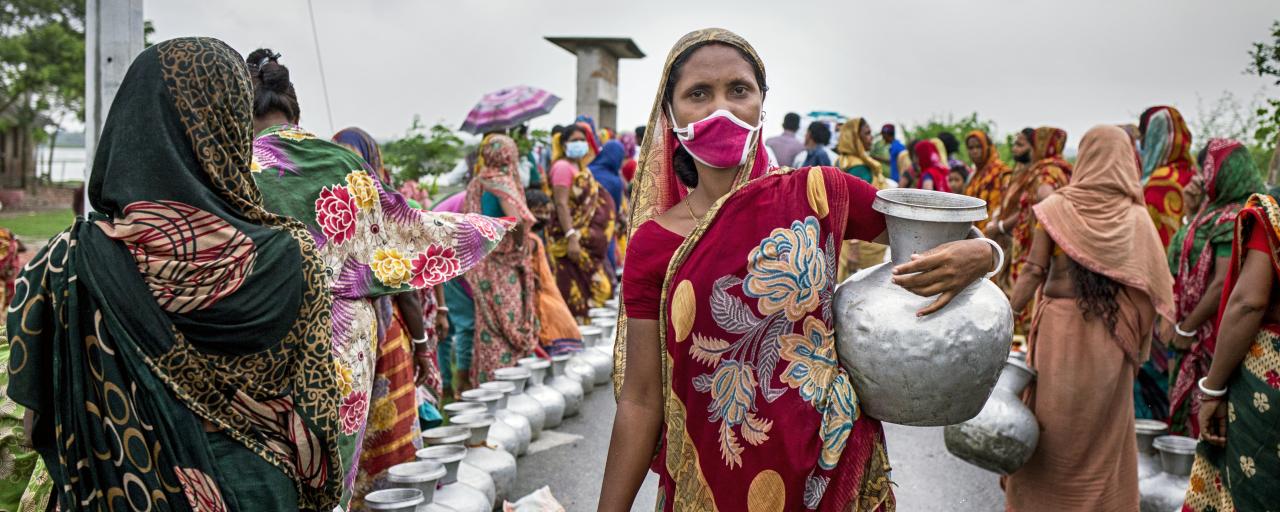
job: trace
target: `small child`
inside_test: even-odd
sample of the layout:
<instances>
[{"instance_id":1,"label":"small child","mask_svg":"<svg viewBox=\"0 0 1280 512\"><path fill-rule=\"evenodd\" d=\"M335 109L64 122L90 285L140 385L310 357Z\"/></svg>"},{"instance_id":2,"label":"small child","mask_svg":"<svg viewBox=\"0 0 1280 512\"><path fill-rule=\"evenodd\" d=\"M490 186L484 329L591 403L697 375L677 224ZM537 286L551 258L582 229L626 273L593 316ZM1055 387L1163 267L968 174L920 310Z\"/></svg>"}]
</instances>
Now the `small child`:
<instances>
[{"instance_id":1,"label":"small child","mask_svg":"<svg viewBox=\"0 0 1280 512\"><path fill-rule=\"evenodd\" d=\"M536 220L535 224L532 228L534 232L542 236L543 230L550 221L552 216L553 211L550 198L541 190L531 188L525 190L525 197L527 205Z\"/></svg>"},{"instance_id":2,"label":"small child","mask_svg":"<svg viewBox=\"0 0 1280 512\"><path fill-rule=\"evenodd\" d=\"M968 178L968 171L964 167L956 166L957 167L952 167L948 175L948 182L951 192L958 194L963 194Z\"/></svg>"}]
</instances>

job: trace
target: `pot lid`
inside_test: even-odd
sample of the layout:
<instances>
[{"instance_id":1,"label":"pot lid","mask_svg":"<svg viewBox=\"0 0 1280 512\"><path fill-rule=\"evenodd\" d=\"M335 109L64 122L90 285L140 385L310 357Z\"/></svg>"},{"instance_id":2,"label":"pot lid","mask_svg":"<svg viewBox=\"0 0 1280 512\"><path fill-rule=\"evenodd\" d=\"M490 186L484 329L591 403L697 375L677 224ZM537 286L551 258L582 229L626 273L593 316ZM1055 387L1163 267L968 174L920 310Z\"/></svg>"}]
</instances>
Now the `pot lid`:
<instances>
[{"instance_id":1,"label":"pot lid","mask_svg":"<svg viewBox=\"0 0 1280 512\"><path fill-rule=\"evenodd\" d=\"M1135 429L1137 434L1146 435L1162 434L1168 432L1168 427L1165 422L1157 420L1147 419L1135 419Z\"/></svg>"},{"instance_id":2,"label":"pot lid","mask_svg":"<svg viewBox=\"0 0 1280 512\"><path fill-rule=\"evenodd\" d=\"M872 208L886 215L907 219L934 222L972 222L987 219L986 201L958 194L918 189L895 188L878 191Z\"/></svg>"},{"instance_id":3,"label":"pot lid","mask_svg":"<svg viewBox=\"0 0 1280 512\"><path fill-rule=\"evenodd\" d=\"M553 362L565 362L570 360L572 356L566 353L555 355L551 358Z\"/></svg>"},{"instance_id":4,"label":"pot lid","mask_svg":"<svg viewBox=\"0 0 1280 512\"><path fill-rule=\"evenodd\" d=\"M527 368L519 367L510 367L506 368L500 368L493 371L495 378L501 380L519 380L528 378L531 374Z\"/></svg>"},{"instance_id":5,"label":"pot lid","mask_svg":"<svg viewBox=\"0 0 1280 512\"><path fill-rule=\"evenodd\" d=\"M500 391L480 388L463 391L461 394L462 399L468 402L488 402L500 400L504 394ZM483 405L480 409L484 409Z\"/></svg>"},{"instance_id":6,"label":"pot lid","mask_svg":"<svg viewBox=\"0 0 1280 512\"><path fill-rule=\"evenodd\" d=\"M1196 439L1183 436L1169 435L1158 437L1154 440L1153 445L1157 450L1177 454L1194 454L1198 443Z\"/></svg>"},{"instance_id":7,"label":"pot lid","mask_svg":"<svg viewBox=\"0 0 1280 512\"><path fill-rule=\"evenodd\" d=\"M603 329L597 326L591 325L578 325L580 332L583 336L597 336L603 334Z\"/></svg>"},{"instance_id":8,"label":"pot lid","mask_svg":"<svg viewBox=\"0 0 1280 512\"><path fill-rule=\"evenodd\" d=\"M451 424L468 428L478 428L492 425L495 422L494 415L487 413L470 413L456 416L451 419Z\"/></svg>"},{"instance_id":9,"label":"pot lid","mask_svg":"<svg viewBox=\"0 0 1280 512\"><path fill-rule=\"evenodd\" d=\"M422 437L429 445L445 445L463 442L470 438L470 430L463 426L447 426L437 427L427 430L422 433Z\"/></svg>"},{"instance_id":10,"label":"pot lid","mask_svg":"<svg viewBox=\"0 0 1280 512\"><path fill-rule=\"evenodd\" d=\"M461 402L452 402L443 406L442 409L453 414L464 414L470 412L479 412L487 409L485 405L480 403L477 401L465 401Z\"/></svg>"},{"instance_id":11,"label":"pot lid","mask_svg":"<svg viewBox=\"0 0 1280 512\"><path fill-rule=\"evenodd\" d=\"M527 359L522 359L518 362L521 366L526 367L530 369L544 369L549 367L550 362L539 358Z\"/></svg>"},{"instance_id":12,"label":"pot lid","mask_svg":"<svg viewBox=\"0 0 1280 512\"><path fill-rule=\"evenodd\" d=\"M421 491L417 489L397 488L377 491L372 492L366 495L364 499L366 504L370 509L377 510L395 510L410 506L415 506L423 503L425 499Z\"/></svg>"},{"instance_id":13,"label":"pot lid","mask_svg":"<svg viewBox=\"0 0 1280 512\"><path fill-rule=\"evenodd\" d=\"M491 381L480 384L481 389L496 391L504 394L508 394L515 391L515 386L513 383L506 381Z\"/></svg>"},{"instance_id":14,"label":"pot lid","mask_svg":"<svg viewBox=\"0 0 1280 512\"><path fill-rule=\"evenodd\" d=\"M438 480L446 475L446 470L443 465L438 462L430 460L418 461L398 464L388 469L388 481L395 483L418 483Z\"/></svg>"},{"instance_id":15,"label":"pot lid","mask_svg":"<svg viewBox=\"0 0 1280 512\"><path fill-rule=\"evenodd\" d=\"M425 448L417 451L416 456L420 459L435 461L445 464L461 461L466 457L467 449L465 446L457 445L442 445Z\"/></svg>"}]
</instances>

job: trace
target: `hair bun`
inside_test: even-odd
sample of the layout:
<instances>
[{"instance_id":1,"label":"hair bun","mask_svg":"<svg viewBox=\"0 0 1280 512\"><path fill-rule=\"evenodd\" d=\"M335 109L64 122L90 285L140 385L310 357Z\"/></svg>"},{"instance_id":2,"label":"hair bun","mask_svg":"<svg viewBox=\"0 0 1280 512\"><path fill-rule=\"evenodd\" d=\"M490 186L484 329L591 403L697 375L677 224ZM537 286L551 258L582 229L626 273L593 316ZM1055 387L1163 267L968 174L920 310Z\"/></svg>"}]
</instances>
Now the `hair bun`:
<instances>
[{"instance_id":1,"label":"hair bun","mask_svg":"<svg viewBox=\"0 0 1280 512\"><path fill-rule=\"evenodd\" d=\"M269 61L259 69L259 77L262 84L269 89L275 92L282 93L287 93L292 86L288 68L275 61Z\"/></svg>"}]
</instances>

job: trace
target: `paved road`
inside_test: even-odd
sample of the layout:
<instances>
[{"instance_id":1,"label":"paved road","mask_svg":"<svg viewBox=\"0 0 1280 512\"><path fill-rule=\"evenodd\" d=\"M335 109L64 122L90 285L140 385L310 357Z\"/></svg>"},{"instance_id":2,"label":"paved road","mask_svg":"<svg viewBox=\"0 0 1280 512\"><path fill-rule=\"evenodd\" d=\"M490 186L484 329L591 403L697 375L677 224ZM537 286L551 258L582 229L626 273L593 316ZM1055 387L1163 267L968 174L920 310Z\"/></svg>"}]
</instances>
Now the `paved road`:
<instances>
[{"instance_id":1,"label":"paved road","mask_svg":"<svg viewBox=\"0 0 1280 512\"><path fill-rule=\"evenodd\" d=\"M577 417L568 419L530 451L537 451L519 459L515 496L522 496L546 485L569 512L594 510L597 503L615 407L610 387L603 386L586 396L582 413ZM940 428L916 428L886 425L889 452L894 469L898 510L906 512L998 511L1003 509L1003 496L995 475L962 462L946 453ZM652 511L656 492L656 478L651 472L633 507L634 511Z\"/></svg>"}]
</instances>

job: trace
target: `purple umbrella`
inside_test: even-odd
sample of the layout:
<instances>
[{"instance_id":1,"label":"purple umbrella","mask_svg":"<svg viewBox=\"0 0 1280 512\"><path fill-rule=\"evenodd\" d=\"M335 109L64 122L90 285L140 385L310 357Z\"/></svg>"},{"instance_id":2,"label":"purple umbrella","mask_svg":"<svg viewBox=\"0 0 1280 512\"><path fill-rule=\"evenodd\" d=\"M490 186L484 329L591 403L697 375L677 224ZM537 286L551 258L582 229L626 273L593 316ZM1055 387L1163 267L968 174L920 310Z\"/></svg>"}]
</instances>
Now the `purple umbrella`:
<instances>
[{"instance_id":1,"label":"purple umbrella","mask_svg":"<svg viewBox=\"0 0 1280 512\"><path fill-rule=\"evenodd\" d=\"M528 86L519 86L504 89L484 95L468 115L461 129L469 133L480 134L496 131L503 131L532 119L549 113L559 102L560 98L544 90Z\"/></svg>"}]
</instances>

